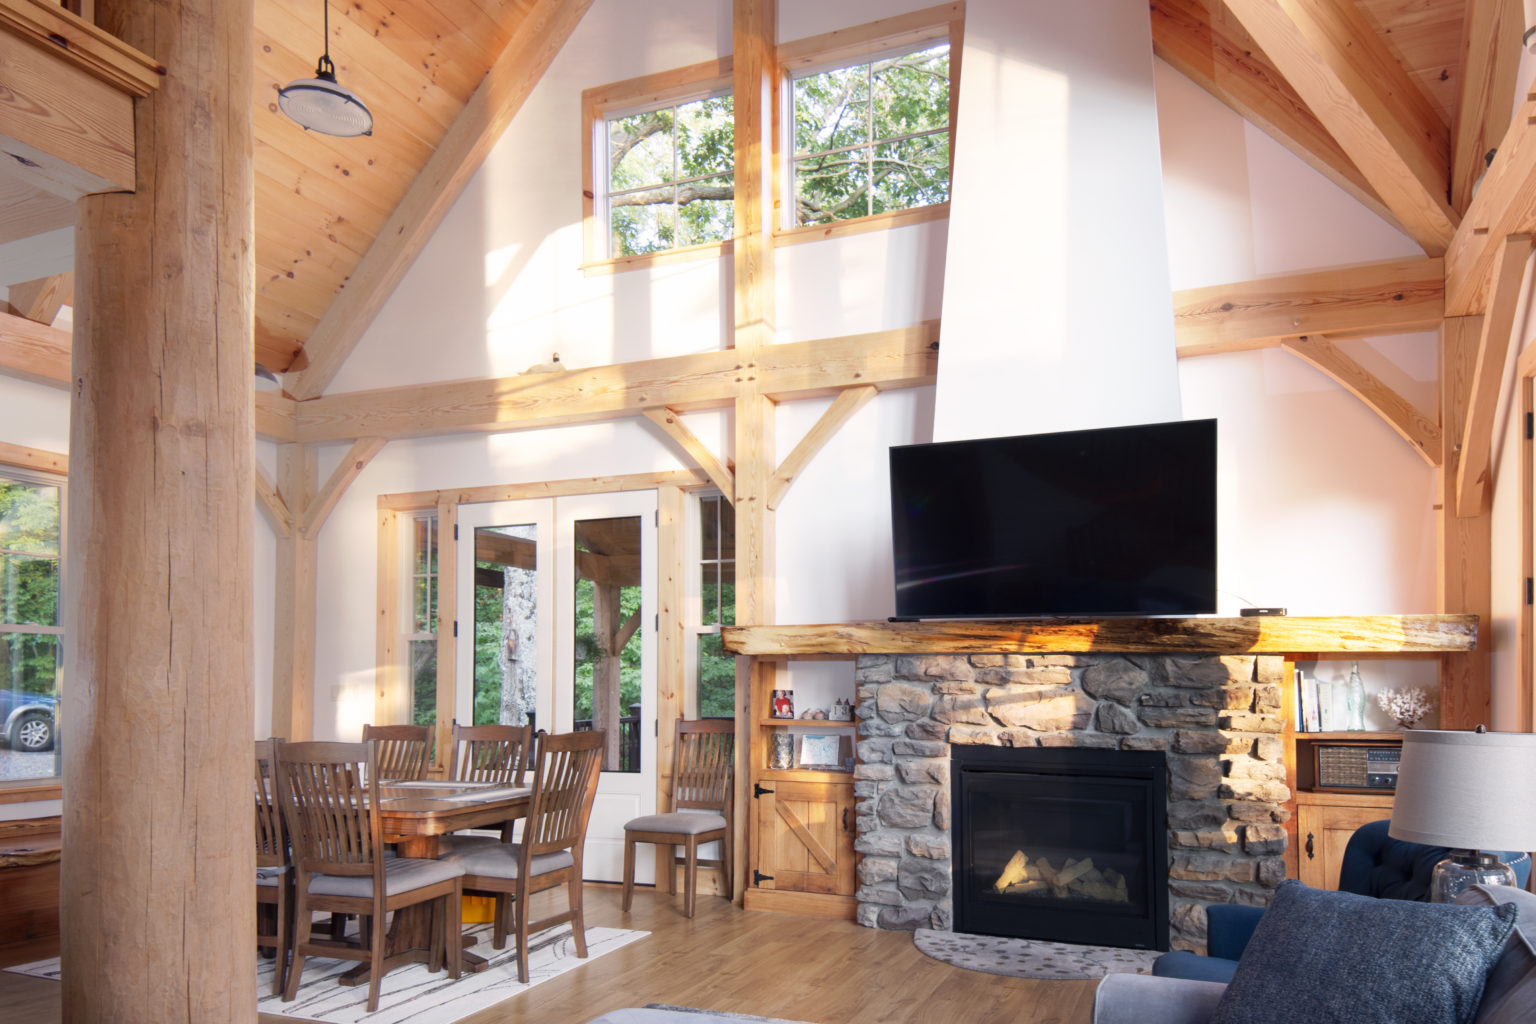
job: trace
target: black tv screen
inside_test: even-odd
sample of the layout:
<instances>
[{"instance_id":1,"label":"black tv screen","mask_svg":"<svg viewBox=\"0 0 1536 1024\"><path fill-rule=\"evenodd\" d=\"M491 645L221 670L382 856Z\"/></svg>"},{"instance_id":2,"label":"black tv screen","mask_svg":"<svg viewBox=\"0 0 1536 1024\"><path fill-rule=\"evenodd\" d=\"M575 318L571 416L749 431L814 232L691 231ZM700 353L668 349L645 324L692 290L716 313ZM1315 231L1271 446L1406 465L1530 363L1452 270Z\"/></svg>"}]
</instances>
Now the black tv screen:
<instances>
[{"instance_id":1,"label":"black tv screen","mask_svg":"<svg viewBox=\"0 0 1536 1024\"><path fill-rule=\"evenodd\" d=\"M892 447L890 453L896 608L898 619L1192 615L1216 611L1216 421L1210 419Z\"/></svg>"}]
</instances>

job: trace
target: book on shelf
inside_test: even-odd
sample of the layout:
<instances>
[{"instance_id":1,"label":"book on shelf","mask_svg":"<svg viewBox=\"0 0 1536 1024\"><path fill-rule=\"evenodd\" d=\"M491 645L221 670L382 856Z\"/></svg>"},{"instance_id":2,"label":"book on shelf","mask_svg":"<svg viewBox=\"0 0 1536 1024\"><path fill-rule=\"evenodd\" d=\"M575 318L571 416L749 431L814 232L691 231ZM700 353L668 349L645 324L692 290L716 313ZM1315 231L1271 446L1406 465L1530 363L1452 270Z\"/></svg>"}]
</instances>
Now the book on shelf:
<instances>
[{"instance_id":1,"label":"book on shelf","mask_svg":"<svg viewBox=\"0 0 1536 1024\"><path fill-rule=\"evenodd\" d=\"M1329 682L1316 681L1318 720L1318 730L1325 732L1332 731L1336 728L1334 701L1334 685Z\"/></svg>"},{"instance_id":2,"label":"book on shelf","mask_svg":"<svg viewBox=\"0 0 1536 1024\"><path fill-rule=\"evenodd\" d=\"M1315 678L1306 676L1299 668L1296 673L1299 732L1316 732L1321 731L1318 683Z\"/></svg>"}]
</instances>

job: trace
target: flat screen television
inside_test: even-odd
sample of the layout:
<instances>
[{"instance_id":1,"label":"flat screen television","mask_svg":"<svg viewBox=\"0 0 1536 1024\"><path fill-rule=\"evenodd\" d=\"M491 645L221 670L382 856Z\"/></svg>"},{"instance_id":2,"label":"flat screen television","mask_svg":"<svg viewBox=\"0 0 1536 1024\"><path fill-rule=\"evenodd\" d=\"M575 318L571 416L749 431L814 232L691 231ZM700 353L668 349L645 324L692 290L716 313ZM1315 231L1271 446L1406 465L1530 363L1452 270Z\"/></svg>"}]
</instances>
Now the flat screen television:
<instances>
[{"instance_id":1,"label":"flat screen television","mask_svg":"<svg viewBox=\"0 0 1536 1024\"><path fill-rule=\"evenodd\" d=\"M1216 420L1209 419L891 447L890 469L897 619L1070 617L1189 615L1216 611Z\"/></svg>"}]
</instances>

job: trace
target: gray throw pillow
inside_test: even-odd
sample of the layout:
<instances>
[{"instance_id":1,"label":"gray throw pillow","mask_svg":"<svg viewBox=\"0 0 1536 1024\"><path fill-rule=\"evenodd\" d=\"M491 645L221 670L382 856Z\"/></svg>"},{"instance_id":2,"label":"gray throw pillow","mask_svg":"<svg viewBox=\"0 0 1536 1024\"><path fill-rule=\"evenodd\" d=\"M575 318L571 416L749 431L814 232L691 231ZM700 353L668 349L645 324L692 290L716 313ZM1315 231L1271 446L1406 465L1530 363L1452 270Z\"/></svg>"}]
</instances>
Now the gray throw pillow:
<instances>
[{"instance_id":1,"label":"gray throw pillow","mask_svg":"<svg viewBox=\"0 0 1536 1024\"><path fill-rule=\"evenodd\" d=\"M1519 910L1517 925L1510 935L1503 953L1489 974L1474 1024L1536 1024L1536 940L1536 894L1502 885L1495 886L1477 885L1466 890L1457 897L1457 904L1489 907L1512 902Z\"/></svg>"},{"instance_id":2,"label":"gray throw pillow","mask_svg":"<svg viewBox=\"0 0 1536 1024\"><path fill-rule=\"evenodd\" d=\"M1468 1024L1476 1013L1488 972L1503 951L1518 914L1512 903L1494 907L1455 906L1380 899L1340 892L1313 890L1293 880L1282 882L1243 953L1233 979L1212 1016L1210 1024L1281 1024L1287 1022L1370 1024Z\"/></svg>"}]
</instances>

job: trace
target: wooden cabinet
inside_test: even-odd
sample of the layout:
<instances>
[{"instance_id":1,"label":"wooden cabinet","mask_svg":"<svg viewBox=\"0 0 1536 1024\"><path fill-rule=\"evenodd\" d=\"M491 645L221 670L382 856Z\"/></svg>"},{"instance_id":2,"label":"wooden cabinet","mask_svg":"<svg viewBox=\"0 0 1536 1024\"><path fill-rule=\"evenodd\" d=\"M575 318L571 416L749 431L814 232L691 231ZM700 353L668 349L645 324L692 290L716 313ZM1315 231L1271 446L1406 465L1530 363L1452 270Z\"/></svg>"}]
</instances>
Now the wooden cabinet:
<instances>
[{"instance_id":1,"label":"wooden cabinet","mask_svg":"<svg viewBox=\"0 0 1536 1024\"><path fill-rule=\"evenodd\" d=\"M853 799L851 786L841 782L801 781L766 778L754 788L755 836L753 886L760 889L849 896L855 891Z\"/></svg>"},{"instance_id":2,"label":"wooden cabinet","mask_svg":"<svg viewBox=\"0 0 1536 1024\"><path fill-rule=\"evenodd\" d=\"M1392 796L1300 792L1296 795L1298 876L1304 884L1317 889L1337 889L1344 850L1355 830L1367 823L1391 816Z\"/></svg>"}]
</instances>

